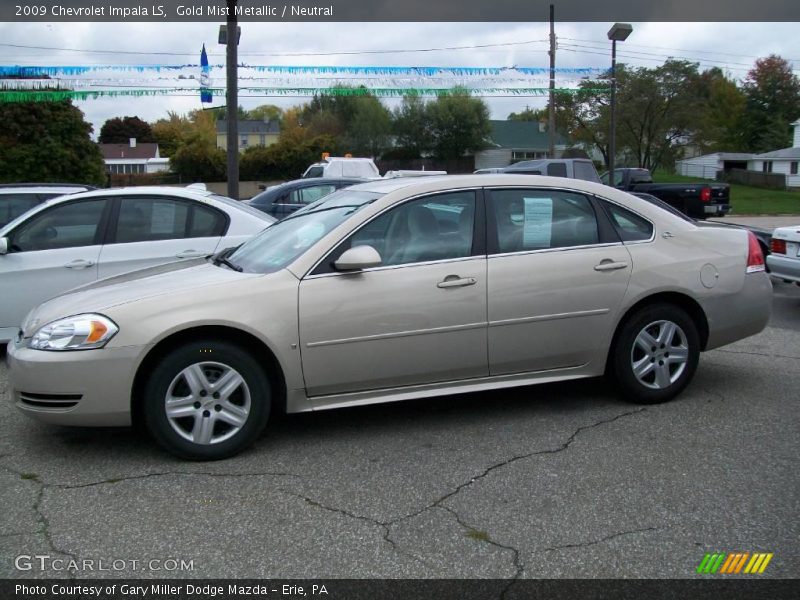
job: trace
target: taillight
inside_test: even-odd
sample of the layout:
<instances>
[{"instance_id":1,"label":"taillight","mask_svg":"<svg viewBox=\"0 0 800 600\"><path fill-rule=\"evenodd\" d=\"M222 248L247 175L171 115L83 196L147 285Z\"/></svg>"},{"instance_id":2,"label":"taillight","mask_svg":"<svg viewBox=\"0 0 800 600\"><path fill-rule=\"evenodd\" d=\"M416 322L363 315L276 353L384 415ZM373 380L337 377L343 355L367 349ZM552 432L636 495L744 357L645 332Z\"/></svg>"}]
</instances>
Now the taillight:
<instances>
[{"instance_id":1,"label":"taillight","mask_svg":"<svg viewBox=\"0 0 800 600\"><path fill-rule=\"evenodd\" d=\"M711 200L712 192L711 188L707 187L705 187L701 189L700 194L700 198L702 202L710 202Z\"/></svg>"},{"instance_id":2,"label":"taillight","mask_svg":"<svg viewBox=\"0 0 800 600\"><path fill-rule=\"evenodd\" d=\"M786 244L785 240L776 239L771 237L770 245L770 249L771 253L780 254L786 254Z\"/></svg>"},{"instance_id":3,"label":"taillight","mask_svg":"<svg viewBox=\"0 0 800 600\"><path fill-rule=\"evenodd\" d=\"M746 273L752 273L761 271L765 271L765 260L758 240L752 232L748 231L748 256L747 260Z\"/></svg>"}]
</instances>

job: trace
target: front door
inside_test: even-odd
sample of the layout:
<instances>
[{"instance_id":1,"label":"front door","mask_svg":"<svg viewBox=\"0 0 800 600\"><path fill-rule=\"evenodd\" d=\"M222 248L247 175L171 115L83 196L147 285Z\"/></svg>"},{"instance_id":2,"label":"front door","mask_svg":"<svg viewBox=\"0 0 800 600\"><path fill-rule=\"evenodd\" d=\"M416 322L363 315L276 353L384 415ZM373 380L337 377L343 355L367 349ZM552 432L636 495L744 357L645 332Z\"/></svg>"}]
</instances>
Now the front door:
<instances>
[{"instance_id":1,"label":"front door","mask_svg":"<svg viewBox=\"0 0 800 600\"><path fill-rule=\"evenodd\" d=\"M311 397L481 377L488 374L486 342L486 259L481 235L474 235L483 225L483 218L476 219L476 195L473 190L424 197L407 202L384 213L363 226L340 245L327 260L301 282L299 296L300 338L303 368L307 392ZM373 246L382 257L382 266L353 273L336 272L329 266L345 249L365 244Z\"/></svg>"}]
</instances>

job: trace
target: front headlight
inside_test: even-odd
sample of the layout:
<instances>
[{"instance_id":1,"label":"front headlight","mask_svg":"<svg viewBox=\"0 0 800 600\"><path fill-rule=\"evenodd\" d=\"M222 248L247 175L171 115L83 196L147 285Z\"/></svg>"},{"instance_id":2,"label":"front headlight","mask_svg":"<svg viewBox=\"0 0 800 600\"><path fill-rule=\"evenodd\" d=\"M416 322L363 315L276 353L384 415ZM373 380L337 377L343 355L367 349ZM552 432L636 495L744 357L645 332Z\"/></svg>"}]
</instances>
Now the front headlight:
<instances>
[{"instance_id":1,"label":"front headlight","mask_svg":"<svg viewBox=\"0 0 800 600\"><path fill-rule=\"evenodd\" d=\"M54 351L83 350L102 348L119 330L116 324L105 316L94 314L83 314L57 320L40 327L29 340L28 347L33 349Z\"/></svg>"}]
</instances>

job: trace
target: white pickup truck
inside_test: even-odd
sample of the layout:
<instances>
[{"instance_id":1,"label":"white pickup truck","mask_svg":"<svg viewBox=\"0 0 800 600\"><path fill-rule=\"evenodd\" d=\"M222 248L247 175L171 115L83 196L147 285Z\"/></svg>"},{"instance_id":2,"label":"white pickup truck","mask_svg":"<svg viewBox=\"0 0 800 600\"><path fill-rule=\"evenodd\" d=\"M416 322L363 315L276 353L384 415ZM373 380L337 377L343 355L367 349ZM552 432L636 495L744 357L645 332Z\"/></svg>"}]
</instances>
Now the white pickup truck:
<instances>
[{"instance_id":1,"label":"white pickup truck","mask_svg":"<svg viewBox=\"0 0 800 600\"><path fill-rule=\"evenodd\" d=\"M369 158L335 157L327 157L322 160L309 166L303 174L301 178L313 178L320 177L331 178L352 177L368 179L380 178L380 173L373 160Z\"/></svg>"}]
</instances>

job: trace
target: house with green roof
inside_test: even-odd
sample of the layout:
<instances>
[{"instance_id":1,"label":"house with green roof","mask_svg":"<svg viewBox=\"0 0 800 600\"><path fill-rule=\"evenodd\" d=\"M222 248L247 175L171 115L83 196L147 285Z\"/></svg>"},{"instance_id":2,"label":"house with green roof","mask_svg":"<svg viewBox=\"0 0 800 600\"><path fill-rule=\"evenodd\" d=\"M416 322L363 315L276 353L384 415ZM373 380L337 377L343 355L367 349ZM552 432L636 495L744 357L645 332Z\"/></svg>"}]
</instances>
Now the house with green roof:
<instances>
[{"instance_id":1,"label":"house with green roof","mask_svg":"<svg viewBox=\"0 0 800 600\"><path fill-rule=\"evenodd\" d=\"M504 167L519 161L548 158L549 140L545 122L531 121L492 120L489 139L490 147L475 154L475 169L496 168ZM557 157L569 146L568 142L561 134L556 134L555 147Z\"/></svg>"}]
</instances>

